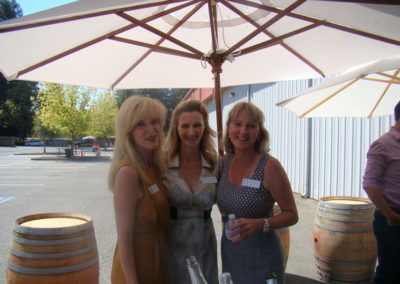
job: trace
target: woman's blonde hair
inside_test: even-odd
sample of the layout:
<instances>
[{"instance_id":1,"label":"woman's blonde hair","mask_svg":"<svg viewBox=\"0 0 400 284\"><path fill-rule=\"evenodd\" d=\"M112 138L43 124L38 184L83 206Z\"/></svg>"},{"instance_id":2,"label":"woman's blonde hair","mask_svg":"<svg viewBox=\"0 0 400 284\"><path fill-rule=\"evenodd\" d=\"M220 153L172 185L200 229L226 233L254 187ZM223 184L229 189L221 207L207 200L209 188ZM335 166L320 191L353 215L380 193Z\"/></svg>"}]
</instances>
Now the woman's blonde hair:
<instances>
[{"instance_id":1,"label":"woman's blonde hair","mask_svg":"<svg viewBox=\"0 0 400 284\"><path fill-rule=\"evenodd\" d=\"M157 175L161 175L165 169L165 165L161 150L161 146L163 141L164 135L162 130L165 123L166 109L162 103L157 100L151 98L139 96L131 96L124 101L117 115L115 125L115 148L112 162L109 173L108 182L109 188L112 192L114 189L114 185L115 169L123 158L127 158L134 167L143 181L149 182L148 178L145 173L146 169L146 164L141 153L135 145L132 139L132 132L135 127L140 121L149 116L159 121L160 125L159 139L160 143L159 147L153 150L153 159L152 163Z\"/></svg>"},{"instance_id":2,"label":"woman's blonde hair","mask_svg":"<svg viewBox=\"0 0 400 284\"><path fill-rule=\"evenodd\" d=\"M226 153L234 153L234 147L230 139L229 134L229 126L232 121L236 119L240 112L244 110L248 113L252 120L258 123L259 127L259 136L255 143L255 151L259 153L266 154L270 151L269 144L269 134L264 125L265 118L261 110L252 103L240 102L235 104L228 114L228 118L226 122L226 130L224 138L224 144Z\"/></svg>"},{"instance_id":3,"label":"woman's blonde hair","mask_svg":"<svg viewBox=\"0 0 400 284\"><path fill-rule=\"evenodd\" d=\"M214 168L217 156L214 141L211 137L215 137L215 132L211 128L209 124L209 116L207 108L203 103L197 100L181 101L173 111L169 129L165 144L164 145L164 150L168 163L176 155L178 154L180 147L180 140L178 134L178 123L180 115L185 112L198 112L202 115L204 124L204 131L203 136L200 143L200 149L202 153L206 160L210 163L212 168Z\"/></svg>"}]
</instances>

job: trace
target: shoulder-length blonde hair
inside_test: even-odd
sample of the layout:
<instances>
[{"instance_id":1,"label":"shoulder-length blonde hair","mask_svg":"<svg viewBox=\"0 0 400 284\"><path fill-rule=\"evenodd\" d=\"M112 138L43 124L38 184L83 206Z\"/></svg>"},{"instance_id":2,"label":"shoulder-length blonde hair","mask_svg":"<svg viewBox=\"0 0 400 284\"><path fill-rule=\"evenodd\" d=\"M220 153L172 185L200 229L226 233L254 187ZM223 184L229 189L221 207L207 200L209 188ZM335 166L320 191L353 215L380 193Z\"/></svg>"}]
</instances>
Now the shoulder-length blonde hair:
<instances>
[{"instance_id":1,"label":"shoulder-length blonde hair","mask_svg":"<svg viewBox=\"0 0 400 284\"><path fill-rule=\"evenodd\" d=\"M158 120L160 124L160 131L159 136L160 146L153 150L153 166L157 174L161 175L165 169L165 163L162 156L161 147L163 141L164 135L162 130L165 123L166 113L166 109L162 103L157 100L146 97L138 96L131 96L124 101L117 115L115 125L115 148L109 173L108 182L109 189L113 192L114 186L115 170L122 159L127 158L134 167L143 181L149 182L148 178L145 173L146 169L146 165L141 153L134 144L132 140L132 132L136 125L147 116L151 115L151 117Z\"/></svg>"},{"instance_id":2,"label":"shoulder-length blonde hair","mask_svg":"<svg viewBox=\"0 0 400 284\"><path fill-rule=\"evenodd\" d=\"M250 115L251 119L259 124L259 136L256 141L254 147L255 145L255 151L259 153L266 154L270 151L269 144L269 134L264 125L265 118L261 110L252 103L244 102L240 102L235 104L228 114L228 118L226 122L226 130L224 138L224 144L226 153L234 153L234 147L230 139L229 134L229 127L231 122L236 119L240 112L244 110Z\"/></svg>"},{"instance_id":3,"label":"shoulder-length blonde hair","mask_svg":"<svg viewBox=\"0 0 400 284\"><path fill-rule=\"evenodd\" d=\"M207 107L203 103L197 100L181 101L173 111L169 129L165 144L164 145L164 150L168 163L179 152L180 148L180 140L178 134L178 123L180 115L185 112L198 112L202 115L204 124L204 131L202 139L200 143L200 149L202 153L206 160L210 163L212 168L214 168L217 156L215 146L214 140L211 138L216 136L214 131L210 128L208 116L209 118Z\"/></svg>"}]
</instances>

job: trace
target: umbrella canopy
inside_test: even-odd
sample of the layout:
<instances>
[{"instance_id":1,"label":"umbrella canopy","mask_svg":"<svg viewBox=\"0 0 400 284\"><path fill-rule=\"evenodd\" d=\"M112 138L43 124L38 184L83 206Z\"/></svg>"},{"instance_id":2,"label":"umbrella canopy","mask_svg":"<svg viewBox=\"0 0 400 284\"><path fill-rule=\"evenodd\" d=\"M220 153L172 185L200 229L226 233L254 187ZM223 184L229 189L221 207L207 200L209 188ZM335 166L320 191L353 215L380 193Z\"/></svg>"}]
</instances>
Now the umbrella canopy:
<instances>
[{"instance_id":1,"label":"umbrella canopy","mask_svg":"<svg viewBox=\"0 0 400 284\"><path fill-rule=\"evenodd\" d=\"M381 60L375 61L350 70L313 87L295 96L277 103L278 106L281 106L293 112L300 117L344 117L348 116L355 117L375 117L393 114L394 107L400 100L400 55Z\"/></svg>"},{"instance_id":2,"label":"umbrella canopy","mask_svg":"<svg viewBox=\"0 0 400 284\"><path fill-rule=\"evenodd\" d=\"M384 4L397 1L363 1L382 4L356 3L348 1L288 0L83 0L35 14L0 23L0 70L9 81L13 79L54 82L89 86L108 89L186 87L214 87L217 113L218 138L222 138L222 126L220 92L221 85L226 86L302 78L318 77L339 72L362 63L400 53L400 6ZM220 76L222 71L224 76L221 83Z\"/></svg>"}]
</instances>

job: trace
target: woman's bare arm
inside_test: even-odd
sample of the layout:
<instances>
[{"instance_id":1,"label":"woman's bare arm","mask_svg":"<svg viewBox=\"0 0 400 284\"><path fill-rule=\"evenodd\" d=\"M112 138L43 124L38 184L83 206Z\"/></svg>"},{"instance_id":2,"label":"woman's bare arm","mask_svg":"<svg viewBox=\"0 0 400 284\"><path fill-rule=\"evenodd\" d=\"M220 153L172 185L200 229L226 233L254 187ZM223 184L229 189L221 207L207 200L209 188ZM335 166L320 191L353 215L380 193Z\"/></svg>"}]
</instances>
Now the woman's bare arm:
<instances>
[{"instance_id":1,"label":"woman's bare arm","mask_svg":"<svg viewBox=\"0 0 400 284\"><path fill-rule=\"evenodd\" d=\"M114 196L114 206L118 238L118 245L121 265L125 276L126 284L137 284L138 282L135 266L135 257L133 245L133 238L135 223L135 212L137 203L143 194L139 177L136 171L132 168L128 166L120 168L115 177Z\"/></svg>"}]
</instances>

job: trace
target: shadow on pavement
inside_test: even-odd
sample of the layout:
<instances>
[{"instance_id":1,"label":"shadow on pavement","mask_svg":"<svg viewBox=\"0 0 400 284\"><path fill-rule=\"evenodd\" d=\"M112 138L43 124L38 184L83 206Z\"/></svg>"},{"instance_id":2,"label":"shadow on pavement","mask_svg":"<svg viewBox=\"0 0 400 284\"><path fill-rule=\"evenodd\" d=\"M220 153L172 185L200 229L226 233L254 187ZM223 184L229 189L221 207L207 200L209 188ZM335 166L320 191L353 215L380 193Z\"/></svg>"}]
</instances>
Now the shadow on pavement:
<instances>
[{"instance_id":1,"label":"shadow on pavement","mask_svg":"<svg viewBox=\"0 0 400 284\"><path fill-rule=\"evenodd\" d=\"M298 275L290 274L286 273L285 276L285 283L288 284L314 284L325 283L312 279Z\"/></svg>"}]
</instances>

